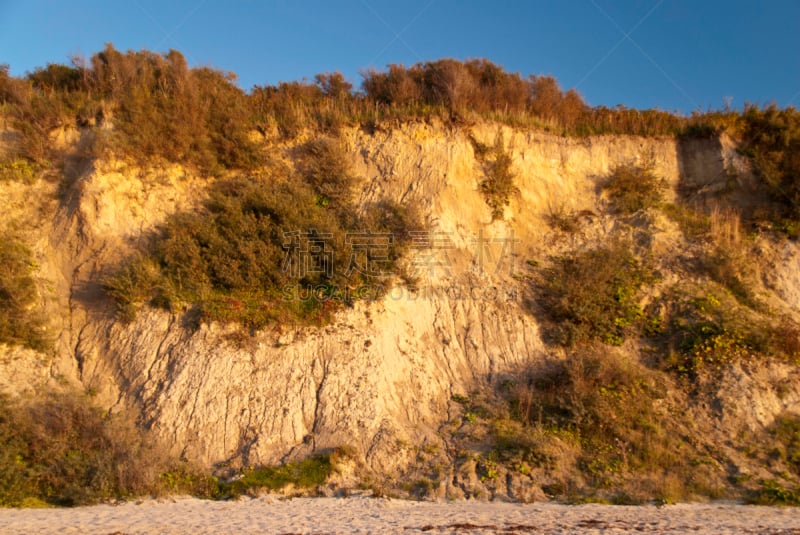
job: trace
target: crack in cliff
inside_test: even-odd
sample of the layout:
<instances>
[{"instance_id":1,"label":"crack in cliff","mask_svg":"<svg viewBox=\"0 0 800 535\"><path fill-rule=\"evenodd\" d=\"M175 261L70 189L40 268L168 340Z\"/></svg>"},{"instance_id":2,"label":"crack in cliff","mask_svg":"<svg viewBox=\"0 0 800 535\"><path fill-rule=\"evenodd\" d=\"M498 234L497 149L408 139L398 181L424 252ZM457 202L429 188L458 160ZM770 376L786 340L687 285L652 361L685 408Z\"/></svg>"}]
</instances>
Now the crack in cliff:
<instances>
[{"instance_id":1,"label":"crack in cliff","mask_svg":"<svg viewBox=\"0 0 800 535\"><path fill-rule=\"evenodd\" d=\"M312 446L312 451L316 449L316 437L319 431L319 427L321 419L322 401L322 392L326 385L328 377L330 363L328 358L321 358L322 372L322 376L315 392L315 400L314 421L311 434L312 434L311 442Z\"/></svg>"},{"instance_id":2,"label":"crack in cliff","mask_svg":"<svg viewBox=\"0 0 800 535\"><path fill-rule=\"evenodd\" d=\"M281 463L289 462L298 452L308 448L309 453L316 451L317 447L316 438L320 428L320 422L322 419L322 393L328 381L329 373L330 360L324 356L316 358L312 361L312 366L311 375L313 376L315 368L321 367L321 376L319 382L314 390L314 413L310 433L302 437L300 442L290 447L286 454L281 457ZM304 378L300 388L301 416L306 414L304 390L306 383ZM284 399L290 399L288 396L288 389L291 384L291 380L286 380L287 392L287 397ZM293 440L297 441L296 435Z\"/></svg>"}]
</instances>

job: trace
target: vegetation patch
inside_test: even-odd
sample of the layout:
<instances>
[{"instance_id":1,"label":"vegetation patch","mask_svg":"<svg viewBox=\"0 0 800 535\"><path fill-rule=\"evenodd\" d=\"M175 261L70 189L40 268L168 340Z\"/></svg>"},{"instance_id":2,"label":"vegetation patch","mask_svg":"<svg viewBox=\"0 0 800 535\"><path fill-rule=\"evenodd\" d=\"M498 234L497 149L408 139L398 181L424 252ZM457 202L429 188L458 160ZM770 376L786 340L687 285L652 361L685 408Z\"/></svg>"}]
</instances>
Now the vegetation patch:
<instances>
[{"instance_id":1,"label":"vegetation patch","mask_svg":"<svg viewBox=\"0 0 800 535\"><path fill-rule=\"evenodd\" d=\"M546 216L545 220L549 227L554 230L569 235L580 234L582 225L579 215L568 210L562 205L559 206L552 208Z\"/></svg>"},{"instance_id":2,"label":"vegetation patch","mask_svg":"<svg viewBox=\"0 0 800 535\"><path fill-rule=\"evenodd\" d=\"M631 214L652 207L661 201L665 188L665 182L655 174L652 165L641 166L630 164L623 164L614 168L602 187L608 195L613 207L620 214Z\"/></svg>"},{"instance_id":3,"label":"vegetation patch","mask_svg":"<svg viewBox=\"0 0 800 535\"><path fill-rule=\"evenodd\" d=\"M614 345L620 345L628 333L641 323L644 316L639 301L639 289L654 278L653 271L636 258L628 244L617 240L609 245L567 254L554 259L551 266L543 269L537 289L540 308L551 322L550 330L553 340L563 345L574 345L597 340Z\"/></svg>"},{"instance_id":4,"label":"vegetation patch","mask_svg":"<svg viewBox=\"0 0 800 535\"><path fill-rule=\"evenodd\" d=\"M300 461L288 463L278 466L268 466L243 470L240 478L229 482L220 482L213 497L234 497L246 494L254 495L266 491L277 491L290 486L296 489L312 489L325 483L334 470L331 453L307 458Z\"/></svg>"},{"instance_id":5,"label":"vegetation patch","mask_svg":"<svg viewBox=\"0 0 800 535\"><path fill-rule=\"evenodd\" d=\"M776 439L777 446L771 453L771 457L786 463L789 466L796 476L800 477L800 415L794 414L785 414L777 419L773 424L769 430L770 434Z\"/></svg>"},{"instance_id":6,"label":"vegetation patch","mask_svg":"<svg viewBox=\"0 0 800 535\"><path fill-rule=\"evenodd\" d=\"M0 397L0 506L23 507L84 505L116 499L167 493L180 493L214 499L229 499L245 494L253 495L266 491L278 491L289 487L299 490L314 488L325 483L334 470L338 459L350 454L344 448L280 466L250 467L243 470L238 477L223 481L180 463L160 452L160 444L137 428L123 415L110 415L94 406L88 397L69 392L63 392L27 402Z\"/></svg>"},{"instance_id":7,"label":"vegetation patch","mask_svg":"<svg viewBox=\"0 0 800 535\"><path fill-rule=\"evenodd\" d=\"M665 297L665 327L660 335L668 341L668 347L664 349L664 363L667 369L695 379L700 373L718 371L734 362L775 357L791 361L797 359L800 340L798 326L788 318L764 318L748 308L741 305L733 295L712 283L706 289L693 287L677 288Z\"/></svg>"},{"instance_id":8,"label":"vegetation patch","mask_svg":"<svg viewBox=\"0 0 800 535\"><path fill-rule=\"evenodd\" d=\"M379 298L392 276L400 271L398 262L410 237L407 230L418 226L418 218L406 208L388 202L378 203L357 214L347 189L350 178L342 155L327 141L304 146L300 177L277 165L262 177L250 176L220 180L212 186L202 211L173 214L152 240L148 248L105 280L105 289L117 302L124 317L131 319L142 303L178 310L186 303L192 304L201 321L235 321L254 329L275 321L325 322L335 310L361 298Z\"/></svg>"},{"instance_id":9,"label":"vegetation patch","mask_svg":"<svg viewBox=\"0 0 800 535\"><path fill-rule=\"evenodd\" d=\"M373 130L386 122L438 118L451 125L468 124L475 116L516 127L546 129L561 134L581 136L599 134L673 135L686 131L713 131L732 112L685 117L659 110L589 107L575 90L563 90L552 76L511 74L484 58L462 62L448 58L409 66L388 65L385 71L365 71L359 92L339 73L319 73L312 82L289 82L254 87L249 95L235 85L235 74L204 67L190 68L181 52L172 50L164 55L145 50L120 52L110 44L89 58L74 56L71 65L49 64L21 77L11 76L7 65L0 65L0 103L19 139L11 156L46 165L63 157L53 148L49 138L58 128L79 128L93 131L98 141L89 151L99 155L108 148L115 153L138 159L164 158L216 175L227 169L250 170L258 166L262 158L252 134L258 131L265 139L274 135L293 138L308 130L336 135L343 126L363 126Z\"/></svg>"},{"instance_id":10,"label":"vegetation patch","mask_svg":"<svg viewBox=\"0 0 800 535\"><path fill-rule=\"evenodd\" d=\"M14 181L21 182L25 184L31 184L35 179L38 171L37 166L24 159L17 158L9 161L0 162L0 181Z\"/></svg>"},{"instance_id":11,"label":"vegetation patch","mask_svg":"<svg viewBox=\"0 0 800 535\"><path fill-rule=\"evenodd\" d=\"M95 407L83 396L62 393L50 395L39 401L23 402L0 397L0 506L28 506L42 504L75 506L114 498L146 494L157 490L158 476L163 467L157 448L130 423L120 416L107 415Z\"/></svg>"},{"instance_id":12,"label":"vegetation patch","mask_svg":"<svg viewBox=\"0 0 800 535\"><path fill-rule=\"evenodd\" d=\"M344 150L340 141L334 138L323 138L313 139L298 148L298 165L305 180L319 196L316 200L317 204L325 206L332 202L338 206L348 208L350 204L354 179L351 174Z\"/></svg>"},{"instance_id":13,"label":"vegetation patch","mask_svg":"<svg viewBox=\"0 0 800 535\"><path fill-rule=\"evenodd\" d=\"M0 342L12 345L20 345L39 351L46 351L51 345L46 335L44 318L39 308L39 300L36 283L33 277L34 264L30 250L17 240L9 236L1 236L0 241Z\"/></svg>"},{"instance_id":14,"label":"vegetation patch","mask_svg":"<svg viewBox=\"0 0 800 535\"><path fill-rule=\"evenodd\" d=\"M568 358L530 371L512 392L511 399L514 417L528 429L524 434L517 431L511 436L533 437L547 435L569 440L579 448L577 466L588 486L581 493L610 499L637 503L647 500L675 501L696 494L709 494L712 483L717 477L710 473L699 476L705 470L692 461L700 454L682 439L665 405L669 381L659 372L647 368L635 360L607 350L586 348L572 353ZM527 460L535 463L554 463L553 459L535 453ZM524 440L515 438L511 444L525 444Z\"/></svg>"},{"instance_id":15,"label":"vegetation patch","mask_svg":"<svg viewBox=\"0 0 800 535\"><path fill-rule=\"evenodd\" d=\"M664 214L678 225L683 235L687 240L694 241L702 241L709 238L711 231L711 222L708 216L690 207L683 203L662 203L660 208Z\"/></svg>"},{"instance_id":16,"label":"vegetation patch","mask_svg":"<svg viewBox=\"0 0 800 535\"><path fill-rule=\"evenodd\" d=\"M121 53L109 45L89 59L76 58L73 67L54 64L36 70L23 79L9 77L7 70L0 72L0 101L8 105L12 126L20 135L12 157L45 164L56 155L49 136L58 127L94 128L97 141L91 150L98 155L107 150L142 161L151 161L159 158L192 166L207 173L218 174L223 168L252 169L262 161L258 147L248 138L253 126L247 95L234 84L234 75L207 68L190 68L182 54L173 50L164 55L146 51ZM110 121L114 124L112 129L99 128Z\"/></svg>"},{"instance_id":17,"label":"vegetation patch","mask_svg":"<svg viewBox=\"0 0 800 535\"><path fill-rule=\"evenodd\" d=\"M762 481L760 489L750 495L748 502L752 504L773 506L777 505L796 506L800 506L800 487L791 488L781 485L778 481L771 479L766 479Z\"/></svg>"},{"instance_id":18,"label":"vegetation patch","mask_svg":"<svg viewBox=\"0 0 800 535\"><path fill-rule=\"evenodd\" d=\"M490 148L471 137L476 157L483 169L484 177L479 186L487 204L492 209L492 220L502 219L505 207L510 203L511 197L518 190L514 184L515 175L513 171L513 163L510 154L506 152L502 132L496 138L494 146Z\"/></svg>"},{"instance_id":19,"label":"vegetation patch","mask_svg":"<svg viewBox=\"0 0 800 535\"><path fill-rule=\"evenodd\" d=\"M757 174L762 181L775 204L777 209L765 211L763 215L771 220L777 229L781 230L791 237L800 237L800 157L800 111L792 107L781 110L775 104L761 108L754 106L747 106L741 118L741 151L751 159Z\"/></svg>"}]
</instances>

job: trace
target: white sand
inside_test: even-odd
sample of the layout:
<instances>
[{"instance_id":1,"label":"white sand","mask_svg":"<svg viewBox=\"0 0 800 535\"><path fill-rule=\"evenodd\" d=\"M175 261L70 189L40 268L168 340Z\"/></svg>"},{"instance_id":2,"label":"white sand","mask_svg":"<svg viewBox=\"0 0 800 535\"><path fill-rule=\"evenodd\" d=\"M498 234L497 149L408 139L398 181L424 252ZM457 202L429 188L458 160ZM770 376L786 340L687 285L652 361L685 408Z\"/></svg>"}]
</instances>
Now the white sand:
<instances>
[{"instance_id":1,"label":"white sand","mask_svg":"<svg viewBox=\"0 0 800 535\"><path fill-rule=\"evenodd\" d=\"M660 508L649 506L562 505L546 503L525 505L501 503L463 502L434 503L362 498L309 498L282 500L272 497L227 502L216 502L185 498L68 509L0 509L0 533L130 534L293 533L457 533L461 534L484 533L731 533L800 534L800 509L747 506L726 503L673 505Z\"/></svg>"}]
</instances>

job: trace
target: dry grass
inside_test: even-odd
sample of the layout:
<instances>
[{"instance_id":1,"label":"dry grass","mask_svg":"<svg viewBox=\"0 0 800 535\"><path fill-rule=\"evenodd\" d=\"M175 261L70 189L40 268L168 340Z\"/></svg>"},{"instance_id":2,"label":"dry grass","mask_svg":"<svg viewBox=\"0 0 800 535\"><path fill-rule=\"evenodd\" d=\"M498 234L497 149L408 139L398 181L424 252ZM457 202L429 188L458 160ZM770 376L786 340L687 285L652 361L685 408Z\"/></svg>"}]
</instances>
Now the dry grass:
<instances>
[{"instance_id":1,"label":"dry grass","mask_svg":"<svg viewBox=\"0 0 800 535\"><path fill-rule=\"evenodd\" d=\"M524 427L504 426L505 434L499 444L504 449L522 448L530 452L527 457L557 466L561 455L568 454L571 447L578 447L576 470L582 475L583 486L572 490L574 499L592 496L617 503L640 503L652 500L672 502L696 495L708 495L717 492L720 474L708 473L694 462L702 454L681 437L677 421L670 415L666 398L671 381L664 373L649 369L624 353L598 348L584 348L569 355L567 359L533 367L521 379L511 396L514 416ZM562 452L546 444L555 439L570 446Z\"/></svg>"},{"instance_id":2,"label":"dry grass","mask_svg":"<svg viewBox=\"0 0 800 535\"><path fill-rule=\"evenodd\" d=\"M91 401L83 396L68 392L48 395L41 399L24 401L0 398L0 501L0 505L13 506L41 503L73 506L119 497L157 493L159 475L168 465L166 457L160 454L158 445L143 434L123 415L107 415L92 405Z\"/></svg>"},{"instance_id":3,"label":"dry grass","mask_svg":"<svg viewBox=\"0 0 800 535\"><path fill-rule=\"evenodd\" d=\"M49 349L51 344L45 332L45 320L41 310L39 293L33 275L35 267L31 252L24 244L10 235L0 237L0 343L23 346L42 351Z\"/></svg>"},{"instance_id":4,"label":"dry grass","mask_svg":"<svg viewBox=\"0 0 800 535\"><path fill-rule=\"evenodd\" d=\"M750 252L750 242L743 237L741 217L737 209L714 207L709 216L710 225L711 249L704 260L706 269L710 277L727 288L741 303L754 308L759 308L758 291L761 277L759 259Z\"/></svg>"}]
</instances>

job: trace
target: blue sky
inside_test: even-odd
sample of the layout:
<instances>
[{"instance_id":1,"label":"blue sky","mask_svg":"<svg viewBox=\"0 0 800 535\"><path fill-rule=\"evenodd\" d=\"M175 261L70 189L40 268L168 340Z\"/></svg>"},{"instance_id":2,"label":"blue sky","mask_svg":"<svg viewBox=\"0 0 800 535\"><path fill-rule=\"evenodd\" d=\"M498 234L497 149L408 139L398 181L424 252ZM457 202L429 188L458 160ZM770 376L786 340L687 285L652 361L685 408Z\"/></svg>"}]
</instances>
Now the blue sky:
<instances>
[{"instance_id":1,"label":"blue sky","mask_svg":"<svg viewBox=\"0 0 800 535\"><path fill-rule=\"evenodd\" d=\"M242 88L313 77L316 73L338 70L358 86L361 69L383 67L389 63L409 64L446 57L462 59L484 57L521 74L553 74L565 88L576 87L590 104L688 111L723 107L726 97L738 108L746 101L800 106L800 0L541 0L494 2L441 0L267 1L244 0L224 2L198 0L169 2L149 0L104 1L0 0L0 63L10 64L12 74L19 75L50 62L67 63L70 54L92 55L110 41L119 49L181 50L193 65L208 65L237 73Z\"/></svg>"}]
</instances>

